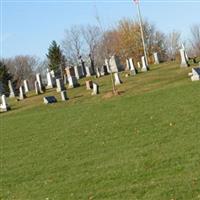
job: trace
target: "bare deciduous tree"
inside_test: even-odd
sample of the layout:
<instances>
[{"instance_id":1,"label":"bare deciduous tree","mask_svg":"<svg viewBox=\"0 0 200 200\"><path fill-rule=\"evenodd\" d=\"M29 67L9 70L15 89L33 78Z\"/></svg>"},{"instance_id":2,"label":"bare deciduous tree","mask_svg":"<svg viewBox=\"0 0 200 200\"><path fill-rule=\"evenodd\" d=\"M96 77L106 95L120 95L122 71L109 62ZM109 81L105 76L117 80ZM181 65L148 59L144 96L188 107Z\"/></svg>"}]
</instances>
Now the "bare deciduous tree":
<instances>
[{"instance_id":1,"label":"bare deciduous tree","mask_svg":"<svg viewBox=\"0 0 200 200\"><path fill-rule=\"evenodd\" d=\"M65 54L68 61L68 62L72 63L76 63L78 59L81 55L82 51L83 43L82 31L80 26L73 26L69 29L65 30L65 34L64 38L62 42L62 46Z\"/></svg>"},{"instance_id":2,"label":"bare deciduous tree","mask_svg":"<svg viewBox=\"0 0 200 200\"><path fill-rule=\"evenodd\" d=\"M166 47L168 59L173 60L175 60L176 56L177 55L179 50L181 46L180 42L180 38L181 34L179 33L180 32L174 31L170 33L166 36Z\"/></svg>"},{"instance_id":3,"label":"bare deciduous tree","mask_svg":"<svg viewBox=\"0 0 200 200\"><path fill-rule=\"evenodd\" d=\"M192 38L190 42L191 42L192 47L192 51L195 57L196 56L200 56L200 24L198 25L196 25L192 26L191 30Z\"/></svg>"}]
</instances>

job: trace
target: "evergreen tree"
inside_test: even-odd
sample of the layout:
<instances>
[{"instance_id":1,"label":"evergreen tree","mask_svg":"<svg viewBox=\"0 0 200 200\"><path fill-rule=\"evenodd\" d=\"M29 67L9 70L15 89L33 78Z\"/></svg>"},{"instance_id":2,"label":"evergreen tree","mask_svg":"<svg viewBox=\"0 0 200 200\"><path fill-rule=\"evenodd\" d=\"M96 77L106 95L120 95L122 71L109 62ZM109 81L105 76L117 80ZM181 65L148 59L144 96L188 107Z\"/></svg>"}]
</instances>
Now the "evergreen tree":
<instances>
[{"instance_id":1,"label":"evergreen tree","mask_svg":"<svg viewBox=\"0 0 200 200\"><path fill-rule=\"evenodd\" d=\"M56 41L52 41L52 42L48 50L48 54L46 54L47 57L49 61L49 66L50 70L54 70L55 72L59 72L58 71L60 68L60 66L62 62L62 52L59 45L57 45Z\"/></svg>"},{"instance_id":2,"label":"evergreen tree","mask_svg":"<svg viewBox=\"0 0 200 200\"><path fill-rule=\"evenodd\" d=\"M0 92L7 92L9 91L8 86L8 80L12 80L12 75L9 73L7 68L5 64L1 61L0 62L0 82L1 86L0 90L3 90L1 91Z\"/></svg>"}]
</instances>

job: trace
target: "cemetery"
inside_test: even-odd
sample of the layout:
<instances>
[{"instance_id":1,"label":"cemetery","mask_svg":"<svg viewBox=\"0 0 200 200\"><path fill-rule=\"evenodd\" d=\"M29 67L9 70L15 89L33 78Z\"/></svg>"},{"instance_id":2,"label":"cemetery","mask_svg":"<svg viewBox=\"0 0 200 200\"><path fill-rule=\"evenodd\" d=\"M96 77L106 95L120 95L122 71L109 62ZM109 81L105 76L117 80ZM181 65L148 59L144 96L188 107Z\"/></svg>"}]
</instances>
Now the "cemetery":
<instances>
[{"instance_id":1,"label":"cemetery","mask_svg":"<svg viewBox=\"0 0 200 200\"><path fill-rule=\"evenodd\" d=\"M13 58L4 58L0 60L0 128L1 136L0 141L1 153L0 160L1 164L0 173L0 200L65 200L69 199L104 200L152 200L200 200L200 51L198 44L191 43L192 48L185 47L185 43L180 41L180 36L177 32L167 35L158 31L146 20L143 24L138 0L134 0L138 13L138 22L128 20L120 21L118 26L113 29L105 31L98 27L92 26L82 27L77 31L77 25L66 31L66 39L61 46L53 39L45 55L45 59L40 62L33 56L17 56ZM83 41L78 39L82 33L85 38L84 49L79 49ZM170 44L171 38L177 44Z\"/></svg>"}]
</instances>

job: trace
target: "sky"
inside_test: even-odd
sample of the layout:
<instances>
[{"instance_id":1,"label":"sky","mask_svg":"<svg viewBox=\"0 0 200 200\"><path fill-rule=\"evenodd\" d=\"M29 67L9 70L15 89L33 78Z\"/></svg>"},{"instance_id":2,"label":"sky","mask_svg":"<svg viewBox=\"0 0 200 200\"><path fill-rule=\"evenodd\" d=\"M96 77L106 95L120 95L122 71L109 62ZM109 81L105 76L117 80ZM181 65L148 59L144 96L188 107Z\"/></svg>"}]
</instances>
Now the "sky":
<instances>
[{"instance_id":1,"label":"sky","mask_svg":"<svg viewBox=\"0 0 200 200\"><path fill-rule=\"evenodd\" d=\"M99 16L102 26L107 27L114 27L121 18L128 18L137 19L137 12L136 7L132 0L56 0L1 0L1 5L0 13L1 19L1 35L0 39L1 53L1 57L12 57L18 55L32 55L44 58L48 48L52 40L56 40L60 44L64 36L64 30L74 25L86 25L88 24L97 25L97 21L95 16ZM148 20L152 23L160 30L167 34L168 33L174 30L180 31L182 35L182 40L188 40L190 36L190 27L195 24L200 24L200 0L141 0L140 5L143 18Z\"/></svg>"}]
</instances>

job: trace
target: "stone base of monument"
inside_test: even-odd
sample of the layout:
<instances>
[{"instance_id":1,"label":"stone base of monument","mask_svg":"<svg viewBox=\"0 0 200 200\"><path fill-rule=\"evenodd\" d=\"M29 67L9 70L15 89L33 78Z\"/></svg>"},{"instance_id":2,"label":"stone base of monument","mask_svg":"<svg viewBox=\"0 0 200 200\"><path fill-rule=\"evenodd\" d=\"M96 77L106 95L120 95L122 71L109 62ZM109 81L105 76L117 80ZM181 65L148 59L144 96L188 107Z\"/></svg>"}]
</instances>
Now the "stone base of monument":
<instances>
[{"instance_id":1,"label":"stone base of monument","mask_svg":"<svg viewBox=\"0 0 200 200\"><path fill-rule=\"evenodd\" d=\"M43 98L44 104L52 104L57 102L57 99L53 96L47 96Z\"/></svg>"}]
</instances>

